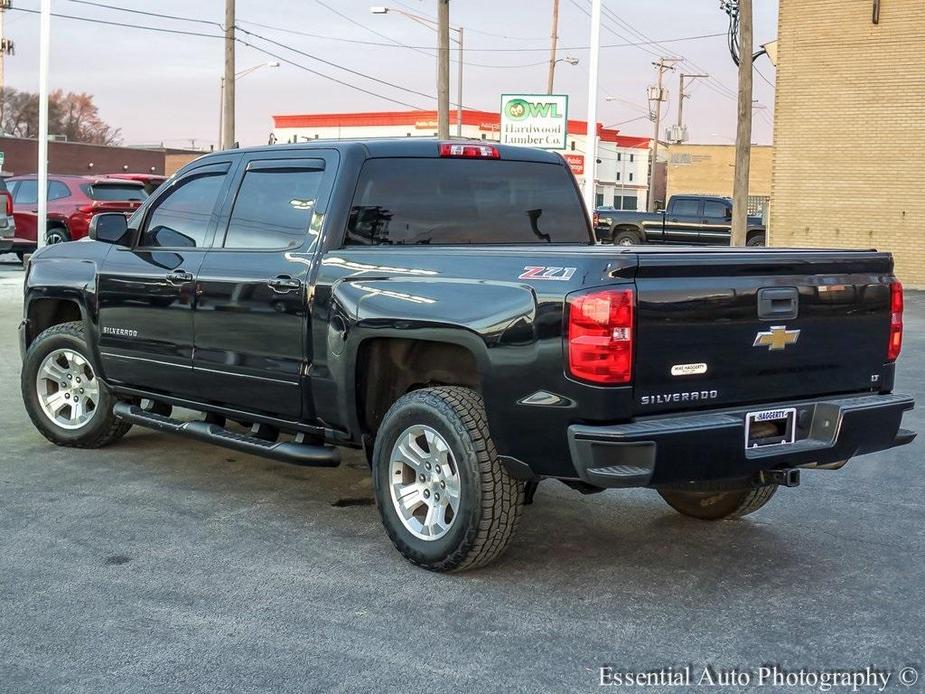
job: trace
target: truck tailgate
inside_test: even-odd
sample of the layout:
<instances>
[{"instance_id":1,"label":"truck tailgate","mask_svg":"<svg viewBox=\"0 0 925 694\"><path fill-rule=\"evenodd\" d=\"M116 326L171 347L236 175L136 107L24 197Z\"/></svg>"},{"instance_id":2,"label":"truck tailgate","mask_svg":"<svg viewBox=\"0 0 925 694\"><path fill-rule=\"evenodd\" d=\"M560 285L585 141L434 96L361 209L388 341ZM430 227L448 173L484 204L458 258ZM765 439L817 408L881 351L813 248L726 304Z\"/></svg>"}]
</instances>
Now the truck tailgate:
<instances>
[{"instance_id":1,"label":"truck tailgate","mask_svg":"<svg viewBox=\"0 0 925 694\"><path fill-rule=\"evenodd\" d=\"M890 329L890 284L894 281L891 256L871 251L739 250L640 253L637 277L637 305L634 409L637 415L787 400L831 394L881 390L892 377L892 365L886 363Z\"/></svg>"}]
</instances>

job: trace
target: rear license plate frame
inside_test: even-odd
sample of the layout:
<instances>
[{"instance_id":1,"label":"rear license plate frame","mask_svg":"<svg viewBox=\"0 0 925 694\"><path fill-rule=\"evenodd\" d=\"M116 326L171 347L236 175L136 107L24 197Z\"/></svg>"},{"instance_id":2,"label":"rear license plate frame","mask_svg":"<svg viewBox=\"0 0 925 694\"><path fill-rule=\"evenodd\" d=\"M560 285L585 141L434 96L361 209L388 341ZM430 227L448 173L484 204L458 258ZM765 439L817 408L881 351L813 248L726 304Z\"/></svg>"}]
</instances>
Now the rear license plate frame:
<instances>
[{"instance_id":1,"label":"rear license plate frame","mask_svg":"<svg viewBox=\"0 0 925 694\"><path fill-rule=\"evenodd\" d=\"M744 445L746 451L752 451L769 449L780 446L792 445L795 441L796 433L796 419L797 411L795 407L788 408L778 408L767 410L755 411L746 413L744 425ZM777 422L786 421L784 439L773 443L749 445L751 429L754 423Z\"/></svg>"}]
</instances>

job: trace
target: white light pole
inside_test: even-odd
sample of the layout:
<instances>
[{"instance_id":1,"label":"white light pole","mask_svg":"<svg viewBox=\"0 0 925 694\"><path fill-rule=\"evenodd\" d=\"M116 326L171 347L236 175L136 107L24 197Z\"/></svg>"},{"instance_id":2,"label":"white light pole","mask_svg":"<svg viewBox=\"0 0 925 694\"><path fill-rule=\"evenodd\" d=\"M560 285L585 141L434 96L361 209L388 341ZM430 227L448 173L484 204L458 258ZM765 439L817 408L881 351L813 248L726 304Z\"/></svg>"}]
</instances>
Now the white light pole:
<instances>
[{"instance_id":1,"label":"white light pole","mask_svg":"<svg viewBox=\"0 0 925 694\"><path fill-rule=\"evenodd\" d=\"M587 139L585 159L585 183L584 196L588 213L593 215L596 204L597 144L597 100L602 0L592 0L588 93L587 122Z\"/></svg>"},{"instance_id":2,"label":"white light pole","mask_svg":"<svg viewBox=\"0 0 925 694\"><path fill-rule=\"evenodd\" d=\"M223 75L220 79L220 98L219 121L219 131L218 148L222 150L223 146L224 110L225 78ZM281 65L277 60L253 66L235 74L234 79L236 81L245 76L255 71L265 67L276 68Z\"/></svg>"},{"instance_id":3,"label":"white light pole","mask_svg":"<svg viewBox=\"0 0 925 694\"><path fill-rule=\"evenodd\" d=\"M48 150L48 131L49 127L48 98L49 89L48 82L50 33L51 0L41 0L40 13L40 30L39 35L40 49L39 72L39 122L38 126L37 209L36 246L41 249L45 244L47 229Z\"/></svg>"}]
</instances>

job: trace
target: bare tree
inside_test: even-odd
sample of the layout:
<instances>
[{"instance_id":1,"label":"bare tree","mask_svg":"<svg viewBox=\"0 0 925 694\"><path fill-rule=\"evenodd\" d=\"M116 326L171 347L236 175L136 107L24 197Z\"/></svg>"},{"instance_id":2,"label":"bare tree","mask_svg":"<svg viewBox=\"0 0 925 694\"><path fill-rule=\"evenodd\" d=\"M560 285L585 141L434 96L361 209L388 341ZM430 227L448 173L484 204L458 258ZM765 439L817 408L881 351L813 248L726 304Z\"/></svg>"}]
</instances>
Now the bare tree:
<instances>
[{"instance_id":1,"label":"bare tree","mask_svg":"<svg viewBox=\"0 0 925 694\"><path fill-rule=\"evenodd\" d=\"M65 93L61 90L56 90L49 95L49 133L55 135L65 135L69 141L108 145L121 144L120 130L112 128L101 119L92 96L85 93ZM0 89L0 127L4 134L16 137L35 138L38 134L38 94L19 91L11 88Z\"/></svg>"}]
</instances>

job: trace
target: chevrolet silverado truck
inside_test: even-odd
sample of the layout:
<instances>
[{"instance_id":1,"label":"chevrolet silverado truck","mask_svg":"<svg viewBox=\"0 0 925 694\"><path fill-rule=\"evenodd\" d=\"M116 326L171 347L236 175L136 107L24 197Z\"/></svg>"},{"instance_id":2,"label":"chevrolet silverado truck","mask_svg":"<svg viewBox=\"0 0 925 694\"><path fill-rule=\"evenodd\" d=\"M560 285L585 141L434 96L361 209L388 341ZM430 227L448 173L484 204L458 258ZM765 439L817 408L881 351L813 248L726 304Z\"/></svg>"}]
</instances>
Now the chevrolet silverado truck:
<instances>
[{"instance_id":1,"label":"chevrolet silverado truck","mask_svg":"<svg viewBox=\"0 0 925 694\"><path fill-rule=\"evenodd\" d=\"M729 246L731 237L732 200L725 197L690 195L675 195L670 198L666 209L651 213L631 211L621 211L603 208L596 210L594 227L598 242L625 246L643 244L668 244ZM749 216L746 237L746 246L766 246L766 230L761 217Z\"/></svg>"},{"instance_id":2,"label":"chevrolet silverado truck","mask_svg":"<svg viewBox=\"0 0 925 694\"><path fill-rule=\"evenodd\" d=\"M134 424L297 465L335 466L342 447L366 450L380 517L394 546L411 562L438 572L483 566L503 551L540 480L556 479L585 494L612 488L651 487L681 514L712 520L742 516L763 507L779 487L798 485L801 469L837 469L852 457L906 444L915 437L900 424L913 399L894 392L894 366L901 347L903 294L889 254L872 251L598 246L576 184L561 156L535 149L421 139L324 142L224 151L205 156L181 169L132 215L95 215L88 239L43 248L30 260L25 281L21 387L26 409L38 430L55 445L94 448L114 443Z\"/></svg>"}]
</instances>

